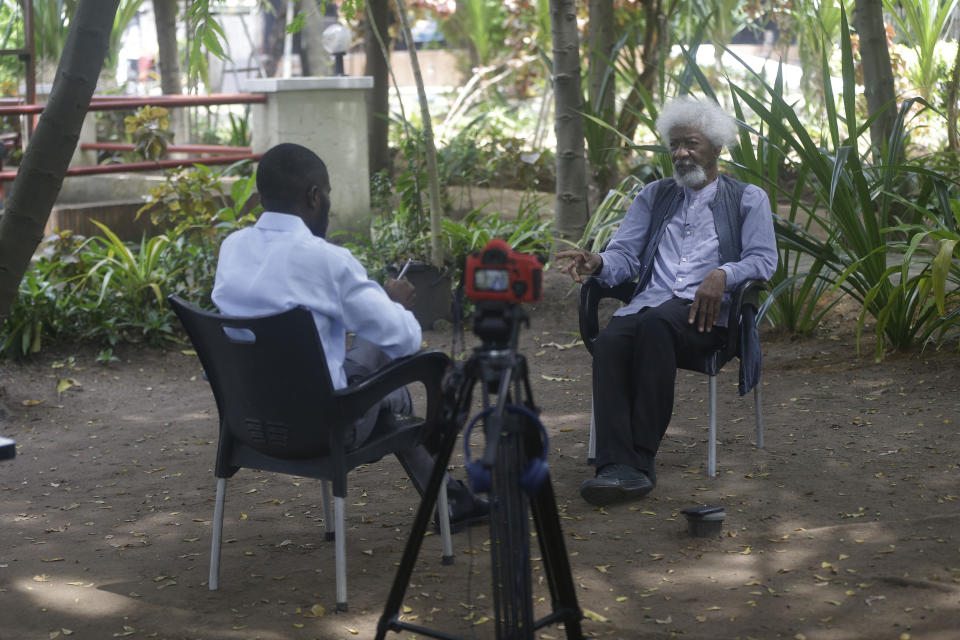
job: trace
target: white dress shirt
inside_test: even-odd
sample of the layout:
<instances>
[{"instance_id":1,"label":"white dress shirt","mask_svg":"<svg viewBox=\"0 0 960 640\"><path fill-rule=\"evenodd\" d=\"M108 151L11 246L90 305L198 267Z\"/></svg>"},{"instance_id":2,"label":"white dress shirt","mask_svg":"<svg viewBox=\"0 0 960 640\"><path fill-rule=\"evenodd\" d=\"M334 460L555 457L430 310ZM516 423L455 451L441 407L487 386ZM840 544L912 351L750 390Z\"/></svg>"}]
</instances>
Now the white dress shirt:
<instances>
[{"instance_id":1,"label":"white dress shirt","mask_svg":"<svg viewBox=\"0 0 960 640\"><path fill-rule=\"evenodd\" d=\"M346 248L336 246L313 234L302 220L294 215L264 211L255 225L230 234L221 245L212 299L222 313L235 316L253 316L281 312L302 304L312 312L324 350L334 387L339 389L348 385L343 366L346 350L346 332L350 331L376 345L391 358L409 355L419 350L421 343L421 329L413 314L389 298L381 286L368 278L365 269Z\"/></svg>"}]
</instances>

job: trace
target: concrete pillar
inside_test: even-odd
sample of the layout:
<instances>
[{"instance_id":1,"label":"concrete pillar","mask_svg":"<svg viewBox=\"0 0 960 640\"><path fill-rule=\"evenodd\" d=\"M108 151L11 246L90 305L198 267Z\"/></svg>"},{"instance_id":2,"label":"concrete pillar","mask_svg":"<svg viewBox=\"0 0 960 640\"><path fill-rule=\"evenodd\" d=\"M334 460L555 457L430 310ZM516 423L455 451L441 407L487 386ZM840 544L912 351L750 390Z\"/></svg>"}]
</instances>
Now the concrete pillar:
<instances>
[{"instance_id":1,"label":"concrete pillar","mask_svg":"<svg viewBox=\"0 0 960 640\"><path fill-rule=\"evenodd\" d=\"M80 144L85 143L97 143L96 116L96 112L92 111L88 111L84 119L79 136L76 148L69 164L70 167L81 166L90 166L98 164L96 151L87 151L81 150Z\"/></svg>"},{"instance_id":2,"label":"concrete pillar","mask_svg":"<svg viewBox=\"0 0 960 640\"><path fill-rule=\"evenodd\" d=\"M326 163L332 186L330 232L342 231L367 234L370 216L368 142L365 92L373 87L373 78L366 76L260 78L244 80L242 91L268 94L266 103L252 105L251 117L252 145L254 153L262 153L281 142L294 142L310 148Z\"/></svg>"}]
</instances>

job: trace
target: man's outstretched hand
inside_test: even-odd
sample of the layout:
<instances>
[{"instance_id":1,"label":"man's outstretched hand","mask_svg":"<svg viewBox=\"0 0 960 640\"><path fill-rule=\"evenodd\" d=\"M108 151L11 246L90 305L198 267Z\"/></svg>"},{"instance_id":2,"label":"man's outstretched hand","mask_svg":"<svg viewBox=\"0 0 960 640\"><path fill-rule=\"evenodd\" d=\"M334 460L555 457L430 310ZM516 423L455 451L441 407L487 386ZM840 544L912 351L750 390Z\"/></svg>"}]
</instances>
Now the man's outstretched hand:
<instances>
[{"instance_id":1,"label":"man's outstretched hand","mask_svg":"<svg viewBox=\"0 0 960 640\"><path fill-rule=\"evenodd\" d=\"M726 287L726 272L721 269L715 269L708 274L696 291L694 300L691 306L688 320L690 324L696 323L698 332L710 331L719 318L723 295Z\"/></svg>"},{"instance_id":2,"label":"man's outstretched hand","mask_svg":"<svg viewBox=\"0 0 960 640\"><path fill-rule=\"evenodd\" d=\"M583 276L594 274L602 265L602 258L597 254L579 248L571 250L561 251L556 254L556 259L566 259L570 261L565 266L561 267L560 271L569 275L574 281L583 283Z\"/></svg>"},{"instance_id":3,"label":"man's outstretched hand","mask_svg":"<svg viewBox=\"0 0 960 640\"><path fill-rule=\"evenodd\" d=\"M412 310L416 295L415 287L405 279L400 280L389 278L384 285L384 289L390 299L401 304L408 310Z\"/></svg>"}]
</instances>

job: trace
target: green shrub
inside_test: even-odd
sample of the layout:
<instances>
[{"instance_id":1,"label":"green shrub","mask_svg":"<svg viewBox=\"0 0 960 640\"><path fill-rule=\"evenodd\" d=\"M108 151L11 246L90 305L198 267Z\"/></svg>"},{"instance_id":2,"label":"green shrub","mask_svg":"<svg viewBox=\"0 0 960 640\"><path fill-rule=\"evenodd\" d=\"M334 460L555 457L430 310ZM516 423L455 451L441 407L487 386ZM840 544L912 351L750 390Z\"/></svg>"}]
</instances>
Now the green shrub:
<instances>
[{"instance_id":1,"label":"green shrub","mask_svg":"<svg viewBox=\"0 0 960 640\"><path fill-rule=\"evenodd\" d=\"M105 347L101 360L109 362L113 347L122 342L161 343L175 337L177 323L166 303L166 296L173 292L209 310L218 248L225 235L254 221L258 207L249 206L255 178L240 178L227 188L222 179L230 170L215 174L209 168L199 166L193 170L171 171L165 184L152 192L153 200L140 210L169 231L134 244L124 243L106 225L96 222L103 235L85 239L65 231L46 240L37 258L21 282L20 291L0 332L0 357L19 357L39 352L49 342L72 340L92 341Z\"/></svg>"}]
</instances>

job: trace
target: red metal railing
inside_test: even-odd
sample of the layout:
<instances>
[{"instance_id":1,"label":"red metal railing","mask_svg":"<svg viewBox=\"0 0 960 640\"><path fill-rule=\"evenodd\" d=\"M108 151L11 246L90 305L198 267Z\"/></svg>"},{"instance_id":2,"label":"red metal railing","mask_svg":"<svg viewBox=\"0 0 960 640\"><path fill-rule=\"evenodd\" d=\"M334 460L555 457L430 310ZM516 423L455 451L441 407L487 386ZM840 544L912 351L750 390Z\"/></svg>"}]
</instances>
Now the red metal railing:
<instances>
[{"instance_id":1,"label":"red metal railing","mask_svg":"<svg viewBox=\"0 0 960 640\"><path fill-rule=\"evenodd\" d=\"M184 144L180 145L167 145L167 153L182 153L224 155L246 154L251 153L251 147L247 147L205 144ZM133 151L136 146L132 143L104 142L96 143L81 143L79 146L81 150L106 151Z\"/></svg>"},{"instance_id":2,"label":"red metal railing","mask_svg":"<svg viewBox=\"0 0 960 640\"><path fill-rule=\"evenodd\" d=\"M207 106L229 104L243 104L266 103L266 96L262 94L236 93L238 94L183 95L135 96L126 97L122 96L95 96L91 99L89 111L127 110L148 105L170 107ZM17 105L0 105L0 116L32 114L40 114L44 109L46 105L32 104L21 104Z\"/></svg>"},{"instance_id":3,"label":"red metal railing","mask_svg":"<svg viewBox=\"0 0 960 640\"><path fill-rule=\"evenodd\" d=\"M195 157L72 167L67 170L66 176L77 176L140 171L158 170L195 164L216 165L230 164L243 160L259 160L262 154L252 154L250 148L221 145L199 145L184 144L168 146L168 151L172 153L200 154ZM88 111L130 110L146 105L170 107L209 106L216 105L266 103L266 96L262 94L239 93L235 94L214 94L202 96L189 95L135 96L128 97L116 96L93 96ZM46 105L24 104L11 104L6 100L0 106L0 116L23 115L35 115L41 113ZM80 150L131 151L135 146L129 143L98 142L80 144ZM0 170L0 193L4 182L13 180L17 174L16 170Z\"/></svg>"},{"instance_id":4,"label":"red metal railing","mask_svg":"<svg viewBox=\"0 0 960 640\"><path fill-rule=\"evenodd\" d=\"M244 154L240 155L231 155L177 159L164 159L156 161L147 161L71 167L66 171L66 176L78 176L158 170L169 168L182 167L196 164L213 165L219 165L232 164L244 160L259 160L263 154ZM15 178L18 172L13 170L0 171L0 182L11 181Z\"/></svg>"}]
</instances>

